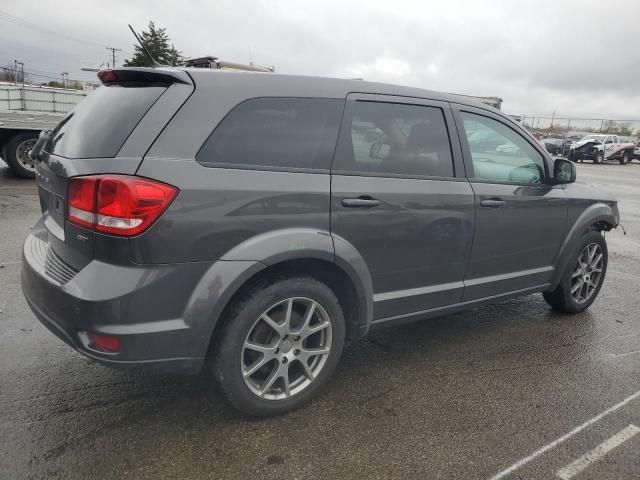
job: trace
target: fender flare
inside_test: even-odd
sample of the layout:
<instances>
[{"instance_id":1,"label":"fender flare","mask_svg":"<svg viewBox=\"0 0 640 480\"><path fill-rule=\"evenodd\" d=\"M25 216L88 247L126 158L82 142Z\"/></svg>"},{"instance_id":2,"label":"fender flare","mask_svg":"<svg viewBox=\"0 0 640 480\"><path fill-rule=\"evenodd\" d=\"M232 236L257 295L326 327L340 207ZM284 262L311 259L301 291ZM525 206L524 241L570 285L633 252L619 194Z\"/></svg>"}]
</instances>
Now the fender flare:
<instances>
[{"instance_id":1,"label":"fender flare","mask_svg":"<svg viewBox=\"0 0 640 480\"><path fill-rule=\"evenodd\" d=\"M343 239L331 235L328 231L305 228L288 228L259 234L241 243L232 249L211 265L199 281L188 302L183 315L186 324L196 331L197 342L195 346L198 355L205 355L215 328L233 295L255 275L271 266L290 260L301 259L314 259L327 261L335 264L345 272L355 287L358 309L358 320L360 337L367 332L373 316L373 293L371 279L366 264L355 248Z\"/></svg>"},{"instance_id":2,"label":"fender flare","mask_svg":"<svg viewBox=\"0 0 640 480\"><path fill-rule=\"evenodd\" d=\"M604 222L616 228L619 222L619 214L616 208L602 202L598 202L593 204L583 211L573 224L568 232L557 256L555 263L556 267L551 281L552 289L556 287L560 280L563 273L572 259L572 254L575 246L581 237L589 231L593 225L600 222Z\"/></svg>"}]
</instances>

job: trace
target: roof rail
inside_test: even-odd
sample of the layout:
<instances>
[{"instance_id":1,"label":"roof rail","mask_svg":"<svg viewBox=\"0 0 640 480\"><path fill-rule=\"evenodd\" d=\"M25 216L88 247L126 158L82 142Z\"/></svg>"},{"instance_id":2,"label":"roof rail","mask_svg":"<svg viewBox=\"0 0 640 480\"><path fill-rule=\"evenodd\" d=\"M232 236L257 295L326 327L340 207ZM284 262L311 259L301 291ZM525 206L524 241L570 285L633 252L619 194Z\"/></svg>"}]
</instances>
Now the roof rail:
<instances>
[{"instance_id":1,"label":"roof rail","mask_svg":"<svg viewBox=\"0 0 640 480\"><path fill-rule=\"evenodd\" d=\"M232 62L223 61L213 56L206 56L197 58L190 59L185 62L184 66L192 68L205 68L227 70L232 70L249 71L271 73L275 70L273 66L269 67L259 66L252 63L248 65Z\"/></svg>"}]
</instances>

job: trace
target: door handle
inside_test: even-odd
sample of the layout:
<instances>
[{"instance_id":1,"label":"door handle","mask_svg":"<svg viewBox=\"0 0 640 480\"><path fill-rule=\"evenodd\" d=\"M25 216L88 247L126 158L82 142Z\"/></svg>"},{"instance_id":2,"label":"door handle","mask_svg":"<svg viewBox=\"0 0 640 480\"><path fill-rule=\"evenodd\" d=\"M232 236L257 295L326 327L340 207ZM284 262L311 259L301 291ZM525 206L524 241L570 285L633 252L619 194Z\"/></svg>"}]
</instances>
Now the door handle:
<instances>
[{"instance_id":1,"label":"door handle","mask_svg":"<svg viewBox=\"0 0 640 480\"><path fill-rule=\"evenodd\" d=\"M379 200L369 197L360 197L356 198L346 198L342 200L342 206L350 208L369 208L379 206L381 202Z\"/></svg>"},{"instance_id":2,"label":"door handle","mask_svg":"<svg viewBox=\"0 0 640 480\"><path fill-rule=\"evenodd\" d=\"M481 200L480 204L482 207L491 208L502 208L507 206L507 205L506 201L498 199L487 199L485 200Z\"/></svg>"}]
</instances>

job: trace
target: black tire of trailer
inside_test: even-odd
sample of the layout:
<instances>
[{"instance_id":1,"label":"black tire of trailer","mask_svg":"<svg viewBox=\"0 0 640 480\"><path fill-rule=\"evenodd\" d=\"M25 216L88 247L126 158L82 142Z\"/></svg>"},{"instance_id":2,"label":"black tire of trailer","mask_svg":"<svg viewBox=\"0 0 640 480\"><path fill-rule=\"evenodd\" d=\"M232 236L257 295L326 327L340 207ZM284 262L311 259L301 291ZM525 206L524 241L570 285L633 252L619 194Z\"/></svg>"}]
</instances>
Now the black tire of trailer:
<instances>
[{"instance_id":1,"label":"black tire of trailer","mask_svg":"<svg viewBox=\"0 0 640 480\"><path fill-rule=\"evenodd\" d=\"M18 149L24 142L33 141L34 144L38 137L38 132L19 132L8 138L4 147L3 158L15 175L24 178L35 178L35 170L29 169L21 164L18 158Z\"/></svg>"}]
</instances>

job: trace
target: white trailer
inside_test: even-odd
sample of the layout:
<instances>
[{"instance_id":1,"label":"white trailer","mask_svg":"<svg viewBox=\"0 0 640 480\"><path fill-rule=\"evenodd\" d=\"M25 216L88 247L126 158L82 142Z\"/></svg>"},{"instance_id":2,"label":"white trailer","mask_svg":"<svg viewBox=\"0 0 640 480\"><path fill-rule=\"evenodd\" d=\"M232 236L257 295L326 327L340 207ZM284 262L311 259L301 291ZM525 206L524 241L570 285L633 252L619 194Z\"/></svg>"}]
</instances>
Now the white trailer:
<instances>
[{"instance_id":1,"label":"white trailer","mask_svg":"<svg viewBox=\"0 0 640 480\"><path fill-rule=\"evenodd\" d=\"M33 178L35 174L35 167L28 155L29 150L33 147L41 130L52 130L62 118L78 104L89 93L84 91L26 85L24 86L0 82L0 155L16 175L27 178Z\"/></svg>"}]
</instances>

